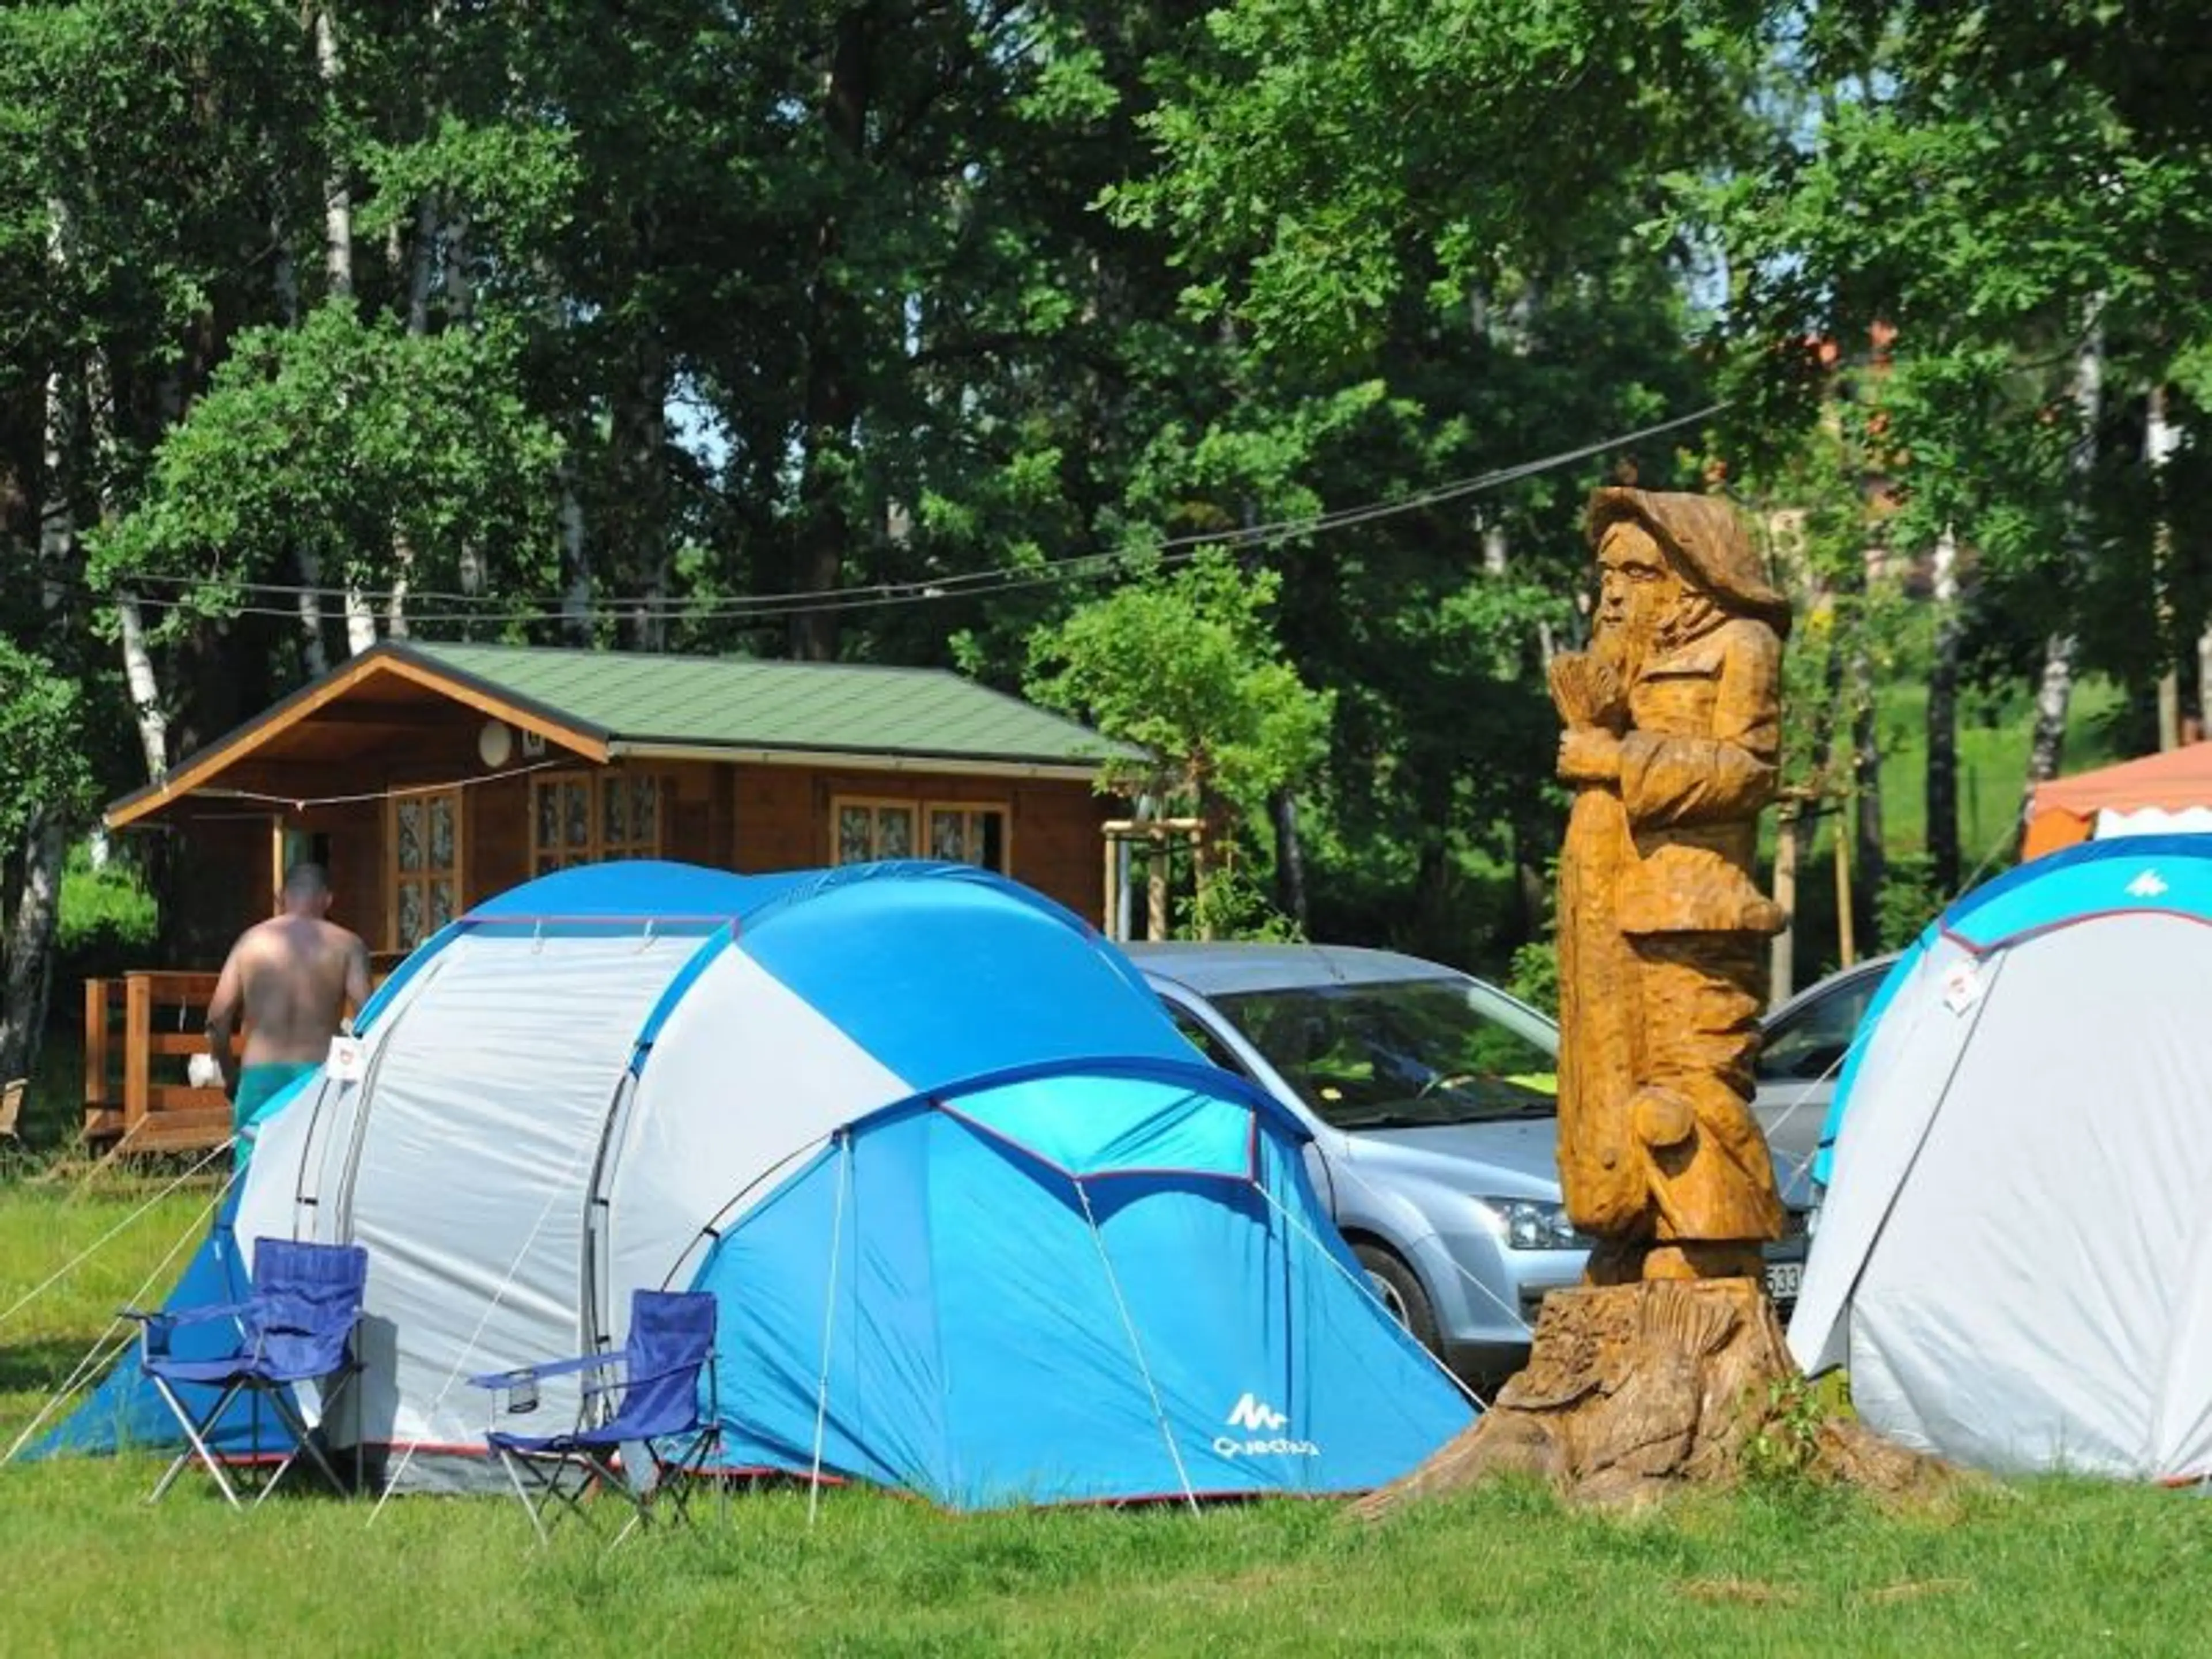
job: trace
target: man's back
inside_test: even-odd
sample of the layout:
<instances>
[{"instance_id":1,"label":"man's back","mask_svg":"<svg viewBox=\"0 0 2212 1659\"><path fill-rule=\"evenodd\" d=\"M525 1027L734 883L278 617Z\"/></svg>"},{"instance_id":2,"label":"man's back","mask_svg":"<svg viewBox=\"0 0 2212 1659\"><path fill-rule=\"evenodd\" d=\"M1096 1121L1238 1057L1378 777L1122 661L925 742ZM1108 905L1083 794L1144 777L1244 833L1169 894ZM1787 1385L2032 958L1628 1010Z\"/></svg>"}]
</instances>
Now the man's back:
<instances>
[{"instance_id":1,"label":"man's back","mask_svg":"<svg viewBox=\"0 0 2212 1659\"><path fill-rule=\"evenodd\" d=\"M248 1030L245 1064L319 1060L325 1056L349 998L358 1002L366 982L366 951L360 939L347 929L318 918L287 914L255 926L240 938L234 952L242 1014Z\"/></svg>"}]
</instances>

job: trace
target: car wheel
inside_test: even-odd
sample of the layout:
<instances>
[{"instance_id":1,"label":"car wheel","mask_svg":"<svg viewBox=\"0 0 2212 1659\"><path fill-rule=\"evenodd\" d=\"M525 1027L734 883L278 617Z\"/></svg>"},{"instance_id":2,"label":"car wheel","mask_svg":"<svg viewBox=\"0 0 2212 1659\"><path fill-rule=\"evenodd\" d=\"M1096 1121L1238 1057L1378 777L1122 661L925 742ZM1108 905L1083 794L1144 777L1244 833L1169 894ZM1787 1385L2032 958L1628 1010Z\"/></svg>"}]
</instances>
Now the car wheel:
<instances>
[{"instance_id":1,"label":"car wheel","mask_svg":"<svg viewBox=\"0 0 2212 1659\"><path fill-rule=\"evenodd\" d=\"M1439 1330L1430 1299L1414 1273L1397 1255L1380 1244L1361 1243L1353 1246L1353 1253L1363 1268L1374 1293L1391 1316L1434 1355L1442 1358Z\"/></svg>"}]
</instances>

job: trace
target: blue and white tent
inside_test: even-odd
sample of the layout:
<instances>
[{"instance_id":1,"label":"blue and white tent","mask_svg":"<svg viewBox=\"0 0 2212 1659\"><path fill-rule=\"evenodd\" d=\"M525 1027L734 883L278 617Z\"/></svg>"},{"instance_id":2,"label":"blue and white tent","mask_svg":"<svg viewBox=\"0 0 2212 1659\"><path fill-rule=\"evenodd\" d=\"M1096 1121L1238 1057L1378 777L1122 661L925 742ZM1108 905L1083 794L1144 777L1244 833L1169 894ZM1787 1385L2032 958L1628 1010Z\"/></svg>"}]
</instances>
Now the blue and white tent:
<instances>
[{"instance_id":1,"label":"blue and white tent","mask_svg":"<svg viewBox=\"0 0 2212 1659\"><path fill-rule=\"evenodd\" d=\"M236 1205L234 1233L362 1243L370 1256L361 1403L325 1426L337 1444L371 1447L396 1487L465 1486L496 1478L483 1455L488 1402L468 1375L617 1344L635 1288L704 1288L719 1297L720 1411L732 1465L897 1486L950 1506L1366 1489L1405 1472L1468 1423L1471 1408L1373 1297L1309 1185L1296 1119L1240 1079L1200 1060L1121 952L1077 918L1025 888L966 866L897 863L757 878L665 864L613 864L552 874L486 903L411 956L363 1012L360 1061L325 1072L262 1129ZM538 1422L574 1409L549 1389Z\"/></svg>"},{"instance_id":2,"label":"blue and white tent","mask_svg":"<svg viewBox=\"0 0 2212 1659\"><path fill-rule=\"evenodd\" d=\"M2167 1480L2212 1474L2212 1229L2203 1222L2212 1176L2212 835L2090 842L2025 865L1960 900L1899 960L1869 1009L1840 1080L1816 1171L1826 1192L1789 1340L1808 1372L1847 1364L1855 1406L1874 1426L1908 1444L2000 1471L2057 1468Z\"/></svg>"}]
</instances>

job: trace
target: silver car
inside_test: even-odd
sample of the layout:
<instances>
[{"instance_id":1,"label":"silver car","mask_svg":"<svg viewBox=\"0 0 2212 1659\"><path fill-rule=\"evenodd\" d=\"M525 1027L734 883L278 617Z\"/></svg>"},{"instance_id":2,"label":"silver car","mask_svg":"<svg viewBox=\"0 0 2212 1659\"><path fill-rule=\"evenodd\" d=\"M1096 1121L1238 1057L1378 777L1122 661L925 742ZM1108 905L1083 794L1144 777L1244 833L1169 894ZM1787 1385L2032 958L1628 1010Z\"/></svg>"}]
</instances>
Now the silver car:
<instances>
[{"instance_id":1,"label":"silver car","mask_svg":"<svg viewBox=\"0 0 2212 1659\"><path fill-rule=\"evenodd\" d=\"M1494 987L1437 963L1392 952L1331 945L1142 943L1125 947L1185 1034L1212 1061L1244 1075L1292 1110L1314 1133L1306 1162L1316 1189L1384 1304L1433 1352L1479 1387L1521 1367L1544 1295L1580 1280L1589 1246L1565 1216L1556 1161L1556 1024ZM1796 1236L1770 1251L1769 1282L1793 1294L1804 1241Z\"/></svg>"},{"instance_id":2,"label":"silver car","mask_svg":"<svg viewBox=\"0 0 2212 1659\"><path fill-rule=\"evenodd\" d=\"M1890 952L1827 975L1784 1003L1763 1020L1764 1042L1755 1070L1756 1091L1753 1108L1778 1160L1802 1183L1816 1152L1845 1056L1870 1003L1898 956Z\"/></svg>"}]
</instances>

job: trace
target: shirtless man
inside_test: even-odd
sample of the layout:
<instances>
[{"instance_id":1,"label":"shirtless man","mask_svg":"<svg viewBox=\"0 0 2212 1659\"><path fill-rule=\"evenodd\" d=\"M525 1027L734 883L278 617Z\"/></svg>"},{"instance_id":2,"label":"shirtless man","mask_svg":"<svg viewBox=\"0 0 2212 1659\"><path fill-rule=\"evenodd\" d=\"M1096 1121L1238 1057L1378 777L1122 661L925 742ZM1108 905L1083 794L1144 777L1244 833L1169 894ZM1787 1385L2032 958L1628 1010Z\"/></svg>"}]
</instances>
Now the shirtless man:
<instances>
[{"instance_id":1,"label":"shirtless man","mask_svg":"<svg viewBox=\"0 0 2212 1659\"><path fill-rule=\"evenodd\" d=\"M358 1011L369 996L368 949L359 936L324 919L332 900L326 876L319 866L302 862L287 872L281 914L247 930L232 948L208 1012L206 1030L212 1052L233 1101L234 1127L242 1133L276 1094L324 1061L347 1010ZM242 1063L233 1051L233 1033L242 1010L249 1031Z\"/></svg>"}]
</instances>

